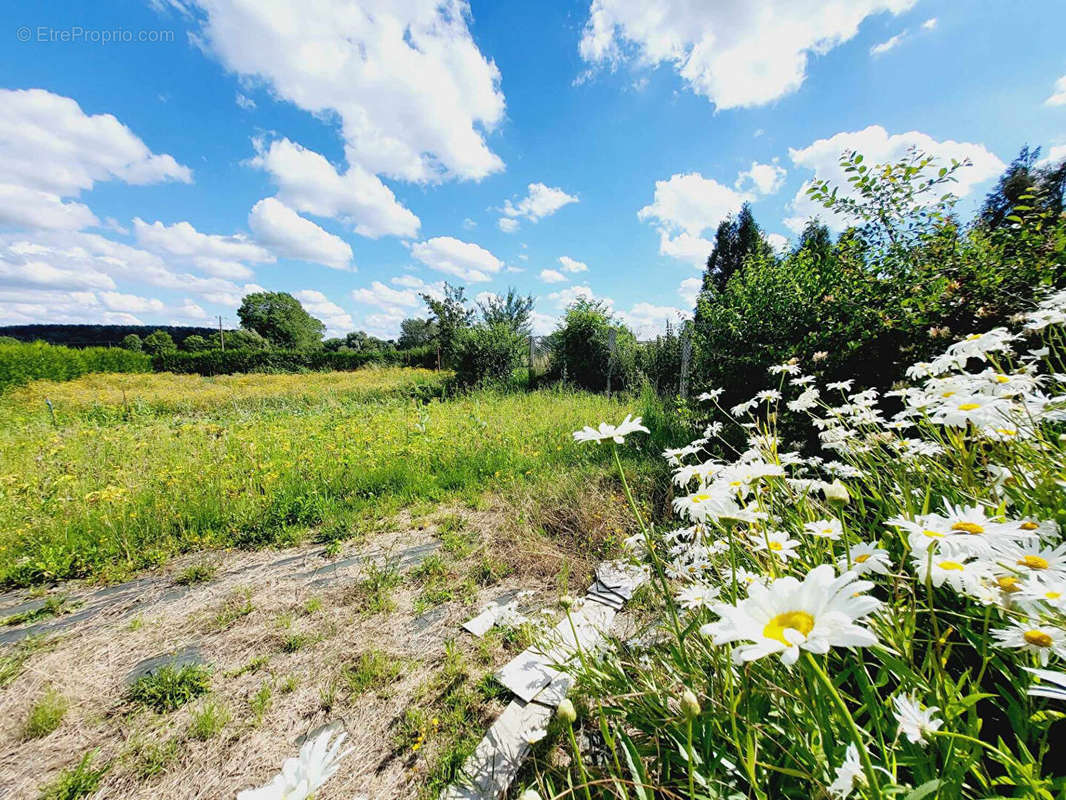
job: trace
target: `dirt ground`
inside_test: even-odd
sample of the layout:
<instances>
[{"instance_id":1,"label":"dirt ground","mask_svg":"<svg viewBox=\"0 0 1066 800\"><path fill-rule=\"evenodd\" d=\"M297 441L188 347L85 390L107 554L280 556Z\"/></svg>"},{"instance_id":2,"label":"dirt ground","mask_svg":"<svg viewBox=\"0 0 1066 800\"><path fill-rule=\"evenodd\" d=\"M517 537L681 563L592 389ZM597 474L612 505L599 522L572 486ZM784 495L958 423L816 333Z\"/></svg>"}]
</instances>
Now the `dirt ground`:
<instances>
[{"instance_id":1,"label":"dirt ground","mask_svg":"<svg viewBox=\"0 0 1066 800\"><path fill-rule=\"evenodd\" d=\"M20 672L0 694L0 798L36 798L44 785L95 749L94 764L111 764L93 798L155 799L232 798L241 789L264 784L297 749L302 736L335 722L346 729L353 752L316 798L398 798L426 796L426 780L456 732L439 730L436 716L412 746L411 720L427 719L458 682L474 686L515 651L502 637L473 638L459 627L484 604L516 589L535 590L530 607L552 606L559 590L553 579L563 555L539 550L525 559L538 569L507 568L494 558L502 511L450 509L418 521L401 515L386 531L329 553L321 544L281 550L215 552L180 558L161 571L115 588L65 586L51 590L71 597L68 613L30 625L0 627L0 655L28 652ZM148 659L173 655L205 662L212 672L210 693L166 714L144 709L128 699L130 676ZM40 738L26 738L25 725L32 708L51 688L63 696L70 706L56 730ZM370 651L384 656L391 673L361 692L353 689L344 672ZM203 741L190 734L190 724L208 703L221 707L231 717L220 731ZM0 617L8 618L43 601L24 591L0 597ZM504 703L490 697L468 725L482 732ZM182 587L176 580L189 566L206 565L213 574L202 582ZM33 629L32 648L13 641Z\"/></svg>"}]
</instances>

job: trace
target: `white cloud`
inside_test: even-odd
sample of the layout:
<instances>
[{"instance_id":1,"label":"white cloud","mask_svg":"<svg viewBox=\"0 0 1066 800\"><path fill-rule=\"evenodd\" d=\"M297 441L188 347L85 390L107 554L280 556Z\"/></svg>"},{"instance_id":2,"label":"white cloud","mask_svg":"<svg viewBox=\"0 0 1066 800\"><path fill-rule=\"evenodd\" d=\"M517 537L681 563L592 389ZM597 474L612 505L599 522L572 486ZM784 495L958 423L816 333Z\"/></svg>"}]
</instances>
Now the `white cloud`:
<instances>
[{"instance_id":1,"label":"white cloud","mask_svg":"<svg viewBox=\"0 0 1066 800\"><path fill-rule=\"evenodd\" d=\"M1047 151L1047 155L1038 162L1037 166L1047 166L1056 165L1066 159L1066 144L1060 144L1050 147Z\"/></svg>"},{"instance_id":2,"label":"white cloud","mask_svg":"<svg viewBox=\"0 0 1066 800\"><path fill-rule=\"evenodd\" d=\"M737 213L745 201L750 200L752 196L704 177L698 173L674 174L670 179L656 182L653 202L638 211L638 219L655 223L660 235L660 253L689 262L695 266L702 266L714 245L700 236L705 230L715 228L727 216Z\"/></svg>"},{"instance_id":3,"label":"white cloud","mask_svg":"<svg viewBox=\"0 0 1066 800\"><path fill-rule=\"evenodd\" d=\"M151 251L182 259L204 272L215 277L230 279L245 279L252 276L252 271L246 264L272 263L276 258L271 252L241 234L229 236L202 233L185 220L168 226L161 222L148 223L136 217L133 222L134 233L139 244Z\"/></svg>"},{"instance_id":4,"label":"white cloud","mask_svg":"<svg viewBox=\"0 0 1066 800\"><path fill-rule=\"evenodd\" d=\"M870 48L870 54L874 56L880 56L890 51L898 46L903 40L906 35L906 30L898 34L894 35L888 39L875 45Z\"/></svg>"},{"instance_id":5,"label":"white cloud","mask_svg":"<svg viewBox=\"0 0 1066 800\"><path fill-rule=\"evenodd\" d=\"M463 219L462 225L464 229L471 230L477 227L477 223L472 219L468 217Z\"/></svg>"},{"instance_id":6,"label":"white cloud","mask_svg":"<svg viewBox=\"0 0 1066 800\"><path fill-rule=\"evenodd\" d=\"M922 23L921 27L925 30L933 30L937 27L938 23L938 18L934 17L926 20Z\"/></svg>"},{"instance_id":7,"label":"white cloud","mask_svg":"<svg viewBox=\"0 0 1066 800\"><path fill-rule=\"evenodd\" d=\"M547 299L560 309L564 309L574 302L579 299L592 300L599 300L606 304L609 308L613 306L613 299L606 297L600 297L594 294L589 285L582 285L578 286L571 286L548 294Z\"/></svg>"},{"instance_id":8,"label":"white cloud","mask_svg":"<svg viewBox=\"0 0 1066 800\"><path fill-rule=\"evenodd\" d=\"M519 228L519 221L515 219L507 217L500 217L497 222L498 228L505 233L515 233Z\"/></svg>"},{"instance_id":9,"label":"white cloud","mask_svg":"<svg viewBox=\"0 0 1066 800\"><path fill-rule=\"evenodd\" d=\"M9 251L0 255L0 286L10 287L51 288L66 290L89 289L108 289L115 288L116 284L109 275L96 271L65 268L61 266L55 266L47 261L30 258L25 258L14 252Z\"/></svg>"},{"instance_id":10,"label":"white cloud","mask_svg":"<svg viewBox=\"0 0 1066 800\"><path fill-rule=\"evenodd\" d=\"M10 183L0 183L0 224L29 229L78 230L96 225L100 222L87 206L78 202L65 202L59 195Z\"/></svg>"},{"instance_id":11,"label":"white cloud","mask_svg":"<svg viewBox=\"0 0 1066 800\"><path fill-rule=\"evenodd\" d=\"M481 54L468 29L469 6L462 0L364 0L356 5L346 0L316 0L312 11L302 0L263 0L257 3L228 0L191 0L205 13L198 40L232 72L268 83L278 97L316 115L338 119L349 164L357 164L372 173L422 182L448 177L479 179L503 168L502 161L489 148L483 135L504 118L504 98L499 88L500 74L494 63Z\"/></svg>"},{"instance_id":12,"label":"white cloud","mask_svg":"<svg viewBox=\"0 0 1066 800\"><path fill-rule=\"evenodd\" d=\"M340 336L354 329L354 324L351 316L342 308L328 299L322 292L310 289L295 291L293 295L310 315L322 321L326 326L326 336Z\"/></svg>"},{"instance_id":13,"label":"white cloud","mask_svg":"<svg viewBox=\"0 0 1066 800\"><path fill-rule=\"evenodd\" d=\"M586 62L614 65L633 54L642 65L653 66L669 61L692 90L708 98L720 109L762 105L796 90L804 82L809 54L821 55L853 37L866 17L885 11L898 14L912 7L916 0L855 0L827 3L810 0L750 0L744 4L685 0L593 0L579 48Z\"/></svg>"},{"instance_id":14,"label":"white cloud","mask_svg":"<svg viewBox=\"0 0 1066 800\"><path fill-rule=\"evenodd\" d=\"M766 163L752 162L751 168L740 172L735 183L735 188L742 192L747 191L760 195L770 195L776 193L784 183L787 171L775 163Z\"/></svg>"},{"instance_id":15,"label":"white cloud","mask_svg":"<svg viewBox=\"0 0 1066 800\"><path fill-rule=\"evenodd\" d=\"M351 296L357 302L392 310L407 308L415 308L423 303L416 288L394 289L379 281L373 281L369 288L360 288L352 291Z\"/></svg>"},{"instance_id":16,"label":"white cloud","mask_svg":"<svg viewBox=\"0 0 1066 800\"><path fill-rule=\"evenodd\" d=\"M690 312L671 306L659 306L644 302L637 303L627 311L619 311L615 314L632 330L639 340L651 339L665 331L665 326L668 321L675 324L692 316Z\"/></svg>"},{"instance_id":17,"label":"white cloud","mask_svg":"<svg viewBox=\"0 0 1066 800\"><path fill-rule=\"evenodd\" d=\"M578 202L578 197L569 194L560 188L550 187L542 183L537 182L528 184L528 195L515 204L510 200L506 201L503 210L504 216L514 218L522 217L534 222L553 214L566 205Z\"/></svg>"},{"instance_id":18,"label":"white cloud","mask_svg":"<svg viewBox=\"0 0 1066 800\"><path fill-rule=\"evenodd\" d=\"M242 93L238 92L236 95L235 100L236 104L242 109L250 111L256 109L256 102Z\"/></svg>"},{"instance_id":19,"label":"white cloud","mask_svg":"<svg viewBox=\"0 0 1066 800\"><path fill-rule=\"evenodd\" d=\"M126 312L113 312L102 308L95 295L87 291L73 291L69 292L46 289L6 289L0 286L0 324L29 324L51 322L70 324L143 324L139 318Z\"/></svg>"},{"instance_id":20,"label":"white cloud","mask_svg":"<svg viewBox=\"0 0 1066 800\"><path fill-rule=\"evenodd\" d=\"M1058 79L1054 85L1053 93L1045 100L1045 105L1054 106L1066 105L1066 74Z\"/></svg>"},{"instance_id":21,"label":"white cloud","mask_svg":"<svg viewBox=\"0 0 1066 800\"><path fill-rule=\"evenodd\" d=\"M853 192L839 163L842 152L855 150L862 154L866 164L871 165L896 161L906 157L909 148L915 147L947 164L953 159L960 160L969 159L973 166L961 168L956 174L957 182L950 185L950 191L961 197L967 196L981 183L999 174L1004 168L1003 162L981 144L948 140L938 141L923 133L915 131L891 135L881 126L873 125L859 131L842 132L826 139L820 139L802 149L790 149L790 157L795 165L813 171L815 179L828 179L839 187L841 194L853 196ZM800 232L809 217L819 216L827 225L836 230L842 229L846 223L839 216L810 199L806 193L810 185L809 180L800 187L791 204L791 209L796 213L784 222L794 232Z\"/></svg>"},{"instance_id":22,"label":"white cloud","mask_svg":"<svg viewBox=\"0 0 1066 800\"><path fill-rule=\"evenodd\" d=\"M487 250L475 244L444 236L437 237L412 245L411 250L412 256L431 268L454 276L469 282L484 282L490 280L490 276L500 271L504 264Z\"/></svg>"},{"instance_id":23,"label":"white cloud","mask_svg":"<svg viewBox=\"0 0 1066 800\"><path fill-rule=\"evenodd\" d=\"M20 90L0 90L0 224L32 229L75 230L100 224L86 204L65 201L61 198L76 196L99 181L120 180L132 184L145 184L171 180L191 182L191 172L167 154L153 154L144 143L113 116L108 114L86 115L74 100L40 89Z\"/></svg>"},{"instance_id":24,"label":"white cloud","mask_svg":"<svg viewBox=\"0 0 1066 800\"><path fill-rule=\"evenodd\" d=\"M208 315L206 311L200 306L187 298L177 310L181 317L198 320L206 319Z\"/></svg>"},{"instance_id":25,"label":"white cloud","mask_svg":"<svg viewBox=\"0 0 1066 800\"><path fill-rule=\"evenodd\" d=\"M166 307L160 299L143 297L137 295L108 291L102 291L97 294L104 306L112 311L132 313L155 312L162 312Z\"/></svg>"},{"instance_id":26,"label":"white cloud","mask_svg":"<svg viewBox=\"0 0 1066 800\"><path fill-rule=\"evenodd\" d=\"M531 327L533 335L538 336L545 336L551 334L557 326L558 318L552 315L536 311L532 311L530 319Z\"/></svg>"},{"instance_id":27,"label":"white cloud","mask_svg":"<svg viewBox=\"0 0 1066 800\"><path fill-rule=\"evenodd\" d=\"M790 246L789 240L784 236L777 233L770 233L765 236L765 239L775 253L781 254L786 252Z\"/></svg>"},{"instance_id":28,"label":"white cloud","mask_svg":"<svg viewBox=\"0 0 1066 800\"><path fill-rule=\"evenodd\" d=\"M276 198L266 198L255 204L249 215L249 226L259 243L268 248L278 256L318 263L338 270L353 270L352 250L349 244L339 237L326 231L313 222L302 217Z\"/></svg>"},{"instance_id":29,"label":"white cloud","mask_svg":"<svg viewBox=\"0 0 1066 800\"><path fill-rule=\"evenodd\" d=\"M587 264L576 260L568 256L562 256L557 259L563 271L570 273L577 273L584 272L588 270Z\"/></svg>"},{"instance_id":30,"label":"white cloud","mask_svg":"<svg viewBox=\"0 0 1066 800\"><path fill-rule=\"evenodd\" d=\"M549 283L556 283L568 281L567 277L558 271L550 269L545 269L541 271L539 276L542 281Z\"/></svg>"},{"instance_id":31,"label":"white cloud","mask_svg":"<svg viewBox=\"0 0 1066 800\"><path fill-rule=\"evenodd\" d=\"M147 184L170 180L191 182L191 172L169 155L152 153L147 146L111 114L86 115L75 100L40 89L0 90L0 182L16 184L61 196L72 196L91 188L95 182L116 179L132 184Z\"/></svg>"},{"instance_id":32,"label":"white cloud","mask_svg":"<svg viewBox=\"0 0 1066 800\"><path fill-rule=\"evenodd\" d=\"M696 306L698 296L702 286L702 282L701 278L692 277L682 280L678 290L679 295L688 307L693 308Z\"/></svg>"},{"instance_id":33,"label":"white cloud","mask_svg":"<svg viewBox=\"0 0 1066 800\"><path fill-rule=\"evenodd\" d=\"M268 148L257 141L257 154L250 163L267 171L278 185L278 198L293 209L318 216L339 219L361 235L376 238L386 235L413 237L418 233L421 220L397 200L393 192L380 179L357 163L352 163L342 174L323 156L285 138L271 142Z\"/></svg>"}]
</instances>

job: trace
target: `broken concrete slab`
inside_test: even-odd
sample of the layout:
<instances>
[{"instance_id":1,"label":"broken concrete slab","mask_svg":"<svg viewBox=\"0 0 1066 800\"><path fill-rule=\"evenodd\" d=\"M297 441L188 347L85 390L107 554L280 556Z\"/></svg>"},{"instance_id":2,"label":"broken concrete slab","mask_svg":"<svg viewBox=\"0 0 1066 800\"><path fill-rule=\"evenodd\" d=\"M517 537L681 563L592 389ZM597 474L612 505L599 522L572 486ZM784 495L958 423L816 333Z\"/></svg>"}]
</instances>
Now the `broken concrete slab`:
<instances>
[{"instance_id":1,"label":"broken concrete slab","mask_svg":"<svg viewBox=\"0 0 1066 800\"><path fill-rule=\"evenodd\" d=\"M521 591L517 590L511 590L500 596L484 607L480 613L463 624L463 628L475 636L480 638L490 629L502 619L518 614L518 600L533 594L530 590Z\"/></svg>"},{"instance_id":2,"label":"broken concrete slab","mask_svg":"<svg viewBox=\"0 0 1066 800\"><path fill-rule=\"evenodd\" d=\"M493 800L503 797L531 748L531 740L535 741L550 720L552 713L551 708L535 703L525 703L517 700L511 702L489 730L463 767L463 776L441 794L441 800Z\"/></svg>"}]
</instances>

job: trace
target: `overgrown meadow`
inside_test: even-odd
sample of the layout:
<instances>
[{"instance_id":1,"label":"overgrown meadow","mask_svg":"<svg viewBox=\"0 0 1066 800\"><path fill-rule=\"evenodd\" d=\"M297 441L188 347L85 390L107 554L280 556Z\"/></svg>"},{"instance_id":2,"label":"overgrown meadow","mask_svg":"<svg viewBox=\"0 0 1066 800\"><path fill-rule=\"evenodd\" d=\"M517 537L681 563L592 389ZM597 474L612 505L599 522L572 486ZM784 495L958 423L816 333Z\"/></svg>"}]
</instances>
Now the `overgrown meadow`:
<instances>
[{"instance_id":1,"label":"overgrown meadow","mask_svg":"<svg viewBox=\"0 0 1066 800\"><path fill-rule=\"evenodd\" d=\"M114 579L159 564L177 552L208 548L291 544L310 535L327 543L360 534L403 507L457 499L475 504L484 493L551 480L557 485L567 475L604 476L609 460L569 443L567 432L588 417L616 416L629 406L622 400L565 390L512 394L485 391L444 398L446 375L423 370L370 368L351 373L201 377L168 375L92 376L61 384L37 383L4 395L0 446L0 584L28 585L87 575Z\"/></svg>"},{"instance_id":2,"label":"overgrown meadow","mask_svg":"<svg viewBox=\"0 0 1066 800\"><path fill-rule=\"evenodd\" d=\"M1048 296L1013 326L970 335L930 361L910 366L907 382L883 394L847 381L823 382L815 365L791 361L772 367L773 387L729 409L717 406L721 390L700 397L710 411L705 434L686 447L665 452L679 493L673 502L681 526L671 529L647 525L627 543L651 576L653 625L642 636L579 659L582 747L569 747L569 764L541 756L529 777L530 796L737 798L1056 798L1066 791L1062 762L1066 709L1066 547L1060 529L1063 522L1066 291ZM785 412L801 416L821 448L813 454L780 437L777 424ZM623 450L643 435L631 431L622 446L605 436L600 447ZM570 730L574 715L569 708L560 711L560 728Z\"/></svg>"}]
</instances>

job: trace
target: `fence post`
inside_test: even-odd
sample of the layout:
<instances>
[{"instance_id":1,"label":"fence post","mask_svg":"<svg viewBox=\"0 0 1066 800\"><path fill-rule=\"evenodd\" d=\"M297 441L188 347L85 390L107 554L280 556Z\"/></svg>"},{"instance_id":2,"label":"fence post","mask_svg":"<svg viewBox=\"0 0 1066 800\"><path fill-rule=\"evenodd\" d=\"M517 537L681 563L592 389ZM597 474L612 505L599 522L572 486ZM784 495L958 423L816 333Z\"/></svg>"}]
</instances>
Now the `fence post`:
<instances>
[{"instance_id":1,"label":"fence post","mask_svg":"<svg viewBox=\"0 0 1066 800\"><path fill-rule=\"evenodd\" d=\"M681 368L679 392L682 400L687 400L688 394L689 375L691 356L691 338L687 331L682 335L681 342Z\"/></svg>"},{"instance_id":2,"label":"fence post","mask_svg":"<svg viewBox=\"0 0 1066 800\"><path fill-rule=\"evenodd\" d=\"M616 329L612 328L609 330L608 345L609 349L607 371L607 381L606 390L609 398L611 394L613 365L616 343L617 334Z\"/></svg>"}]
</instances>

